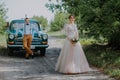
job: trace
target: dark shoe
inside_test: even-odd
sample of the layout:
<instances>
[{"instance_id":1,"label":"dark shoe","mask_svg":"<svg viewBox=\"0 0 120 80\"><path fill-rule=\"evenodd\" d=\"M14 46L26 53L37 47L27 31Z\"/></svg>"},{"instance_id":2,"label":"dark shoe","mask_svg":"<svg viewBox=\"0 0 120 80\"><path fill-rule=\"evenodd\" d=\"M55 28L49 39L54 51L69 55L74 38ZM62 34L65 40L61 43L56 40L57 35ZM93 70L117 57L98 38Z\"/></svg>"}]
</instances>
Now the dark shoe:
<instances>
[{"instance_id":1,"label":"dark shoe","mask_svg":"<svg viewBox=\"0 0 120 80\"><path fill-rule=\"evenodd\" d=\"M32 54L31 56L32 60L34 58L34 54Z\"/></svg>"},{"instance_id":2,"label":"dark shoe","mask_svg":"<svg viewBox=\"0 0 120 80\"><path fill-rule=\"evenodd\" d=\"M25 57L25 59L29 59L29 55L28 57Z\"/></svg>"}]
</instances>

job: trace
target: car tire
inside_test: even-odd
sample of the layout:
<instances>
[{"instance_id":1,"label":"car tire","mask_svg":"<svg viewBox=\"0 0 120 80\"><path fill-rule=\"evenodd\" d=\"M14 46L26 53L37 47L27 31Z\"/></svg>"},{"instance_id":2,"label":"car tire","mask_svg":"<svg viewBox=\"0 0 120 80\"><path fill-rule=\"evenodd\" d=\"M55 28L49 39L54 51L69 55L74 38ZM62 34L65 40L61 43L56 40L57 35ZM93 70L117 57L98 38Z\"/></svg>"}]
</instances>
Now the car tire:
<instances>
[{"instance_id":1,"label":"car tire","mask_svg":"<svg viewBox=\"0 0 120 80\"><path fill-rule=\"evenodd\" d=\"M40 50L40 56L45 56L46 50L45 48L44 48Z\"/></svg>"}]
</instances>

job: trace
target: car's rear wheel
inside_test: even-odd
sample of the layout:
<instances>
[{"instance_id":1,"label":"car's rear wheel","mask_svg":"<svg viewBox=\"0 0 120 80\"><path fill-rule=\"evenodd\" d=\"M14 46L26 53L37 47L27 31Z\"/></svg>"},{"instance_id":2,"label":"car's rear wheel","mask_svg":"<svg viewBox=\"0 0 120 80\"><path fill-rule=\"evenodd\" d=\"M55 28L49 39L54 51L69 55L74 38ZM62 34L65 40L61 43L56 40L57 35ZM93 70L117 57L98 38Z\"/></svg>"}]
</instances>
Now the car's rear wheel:
<instances>
[{"instance_id":1,"label":"car's rear wheel","mask_svg":"<svg viewBox=\"0 0 120 80\"><path fill-rule=\"evenodd\" d=\"M45 56L46 50L46 48L42 48L40 51L40 55L43 56Z\"/></svg>"}]
</instances>

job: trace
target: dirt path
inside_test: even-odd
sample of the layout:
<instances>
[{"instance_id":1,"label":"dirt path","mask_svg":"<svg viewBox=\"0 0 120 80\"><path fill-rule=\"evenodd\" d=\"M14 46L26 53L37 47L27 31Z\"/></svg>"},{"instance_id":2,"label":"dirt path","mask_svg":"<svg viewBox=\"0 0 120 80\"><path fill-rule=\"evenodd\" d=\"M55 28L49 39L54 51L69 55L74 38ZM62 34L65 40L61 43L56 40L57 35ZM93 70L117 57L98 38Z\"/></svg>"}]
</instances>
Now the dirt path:
<instances>
[{"instance_id":1,"label":"dirt path","mask_svg":"<svg viewBox=\"0 0 120 80\"><path fill-rule=\"evenodd\" d=\"M92 69L92 71L86 74L70 75L64 75L54 71L55 65L56 62L60 51L62 46L63 40L63 39L54 38L50 37L49 40L49 45L50 45L48 49L47 47L46 57L40 57L36 55L37 56L33 59L28 60L24 59L24 56L19 54L22 54L22 52L17 53L17 55L13 56L7 56L7 54L5 52L0 54L0 80L115 80L113 79L108 77L108 76L101 74L98 70L94 69Z\"/></svg>"}]
</instances>

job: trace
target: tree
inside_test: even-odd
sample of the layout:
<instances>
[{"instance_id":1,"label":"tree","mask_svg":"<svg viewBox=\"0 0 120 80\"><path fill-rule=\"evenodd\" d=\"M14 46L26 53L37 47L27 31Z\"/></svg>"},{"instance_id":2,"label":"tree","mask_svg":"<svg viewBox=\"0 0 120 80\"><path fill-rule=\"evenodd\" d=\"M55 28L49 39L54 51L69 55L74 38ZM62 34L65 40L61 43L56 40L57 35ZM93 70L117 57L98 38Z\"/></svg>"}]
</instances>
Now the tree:
<instances>
[{"instance_id":1,"label":"tree","mask_svg":"<svg viewBox=\"0 0 120 80\"><path fill-rule=\"evenodd\" d=\"M34 16L31 18L36 20L39 21L40 25L41 23L42 28L47 28L48 26L48 20L42 16L38 17L40 16Z\"/></svg>"},{"instance_id":2,"label":"tree","mask_svg":"<svg viewBox=\"0 0 120 80\"><path fill-rule=\"evenodd\" d=\"M6 14L8 10L7 7L6 9L4 3L1 3L0 1L0 33L4 33L5 26L4 28L6 20L7 17Z\"/></svg>"},{"instance_id":3,"label":"tree","mask_svg":"<svg viewBox=\"0 0 120 80\"><path fill-rule=\"evenodd\" d=\"M64 25L65 24L67 20L67 16L65 15L69 15L68 14L57 12L56 12L54 20L51 22L51 26L49 27L51 27L51 31L58 31L62 29L63 29Z\"/></svg>"},{"instance_id":4,"label":"tree","mask_svg":"<svg viewBox=\"0 0 120 80\"><path fill-rule=\"evenodd\" d=\"M120 47L120 38L119 40L120 34L120 15L119 17L120 13L120 1L118 0L61 0L62 2L62 6L60 2L60 6L59 8L55 7L58 5L54 6L53 9L54 7L53 11L54 10L57 8L58 9L56 10L60 9L61 7L65 9L63 10L65 10L69 13L75 14L77 16L77 20L78 26L80 30L81 31L85 31L86 35L90 37L94 37L95 39L100 40L101 37L105 39L104 40L108 41L108 45L109 44L114 47Z\"/></svg>"}]
</instances>

